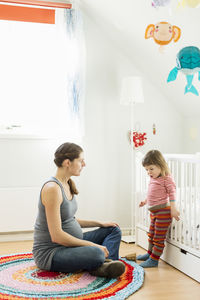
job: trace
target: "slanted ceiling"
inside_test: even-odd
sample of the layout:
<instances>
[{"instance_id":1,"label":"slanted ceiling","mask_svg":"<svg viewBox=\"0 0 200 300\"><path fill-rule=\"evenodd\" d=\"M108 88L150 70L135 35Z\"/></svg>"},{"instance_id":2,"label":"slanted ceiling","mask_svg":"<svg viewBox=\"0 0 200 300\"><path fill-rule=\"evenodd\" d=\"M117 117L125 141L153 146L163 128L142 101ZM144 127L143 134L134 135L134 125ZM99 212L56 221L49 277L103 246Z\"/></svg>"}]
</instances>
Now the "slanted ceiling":
<instances>
[{"instance_id":1,"label":"slanted ceiling","mask_svg":"<svg viewBox=\"0 0 200 300\"><path fill-rule=\"evenodd\" d=\"M95 21L124 52L130 59L133 63L142 73L145 78L150 80L163 94L185 117L196 117L200 115L200 97L189 93L184 95L186 80L185 76L179 71L177 78L174 82L167 83L167 78L169 73L176 65L176 55L181 48L188 46L195 46L200 48L200 37L199 33L200 23L200 6L196 8L177 8L178 0L171 0L171 6L164 7L156 9L152 7L151 0L141 0L137 1L133 0L81 0L80 5L86 14ZM159 45L154 42L153 39L144 39L145 30L148 24L154 24L161 21L166 21L181 28L182 32L180 40L176 43L172 42L165 46L163 54L159 52ZM196 72L193 82L200 95L200 81L198 81Z\"/></svg>"}]
</instances>

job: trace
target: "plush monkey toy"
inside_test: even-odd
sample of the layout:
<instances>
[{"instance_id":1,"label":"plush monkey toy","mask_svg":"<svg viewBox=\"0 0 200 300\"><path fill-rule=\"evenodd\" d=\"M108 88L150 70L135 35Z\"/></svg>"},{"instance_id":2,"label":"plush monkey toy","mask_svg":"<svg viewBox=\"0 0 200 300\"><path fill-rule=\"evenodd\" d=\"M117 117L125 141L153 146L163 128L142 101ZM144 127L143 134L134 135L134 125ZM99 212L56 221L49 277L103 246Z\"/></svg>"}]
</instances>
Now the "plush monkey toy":
<instances>
[{"instance_id":1,"label":"plush monkey toy","mask_svg":"<svg viewBox=\"0 0 200 300\"><path fill-rule=\"evenodd\" d=\"M175 42L177 42L180 38L181 34L181 30L179 27L169 24L171 23L165 22L160 22L156 24L149 24L146 29L145 34L145 39L152 38L153 38L155 42L161 46L169 44L172 40Z\"/></svg>"}]
</instances>

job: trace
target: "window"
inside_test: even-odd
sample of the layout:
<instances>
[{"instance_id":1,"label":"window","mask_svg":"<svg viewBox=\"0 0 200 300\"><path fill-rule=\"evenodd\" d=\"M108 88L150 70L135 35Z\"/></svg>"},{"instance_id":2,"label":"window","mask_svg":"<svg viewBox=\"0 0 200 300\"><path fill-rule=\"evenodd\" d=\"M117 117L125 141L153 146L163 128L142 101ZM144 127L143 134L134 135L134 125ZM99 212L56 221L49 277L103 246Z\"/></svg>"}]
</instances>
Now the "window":
<instances>
[{"instance_id":1,"label":"window","mask_svg":"<svg viewBox=\"0 0 200 300\"><path fill-rule=\"evenodd\" d=\"M82 75L79 71L81 68L81 62L80 57L84 58L84 53L80 56L81 49L76 38L71 36L68 26L68 19L72 13L72 10L57 8L55 11L55 24L25 22L0 20L0 37L1 41L0 56L0 132L17 132L25 134L54 135L63 135L67 136L82 135L82 113L83 105L81 101L82 93Z\"/></svg>"}]
</instances>

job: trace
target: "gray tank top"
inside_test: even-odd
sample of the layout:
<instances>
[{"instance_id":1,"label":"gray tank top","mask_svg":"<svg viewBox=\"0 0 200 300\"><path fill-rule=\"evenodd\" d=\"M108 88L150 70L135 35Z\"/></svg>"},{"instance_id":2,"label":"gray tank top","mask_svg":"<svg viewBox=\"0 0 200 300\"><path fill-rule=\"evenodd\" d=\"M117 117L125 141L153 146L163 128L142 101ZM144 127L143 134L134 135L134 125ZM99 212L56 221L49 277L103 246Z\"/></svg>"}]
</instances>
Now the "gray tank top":
<instances>
[{"instance_id":1,"label":"gray tank top","mask_svg":"<svg viewBox=\"0 0 200 300\"><path fill-rule=\"evenodd\" d=\"M64 246L52 242L48 228L44 205L42 204L41 197L41 191L40 194L38 208L38 213L35 224L34 229L34 234L33 253L34 259L37 266L41 269L50 270L53 257L55 253L59 248ZM42 187L42 189L47 182L56 182L60 186L62 193L63 200L60 208L60 212L62 224L62 229L67 233L79 239L83 239L83 233L81 228L79 224L75 218L75 214L77 210L77 204L75 196L73 196L72 200L68 200L66 196L62 185L55 177L51 177Z\"/></svg>"}]
</instances>

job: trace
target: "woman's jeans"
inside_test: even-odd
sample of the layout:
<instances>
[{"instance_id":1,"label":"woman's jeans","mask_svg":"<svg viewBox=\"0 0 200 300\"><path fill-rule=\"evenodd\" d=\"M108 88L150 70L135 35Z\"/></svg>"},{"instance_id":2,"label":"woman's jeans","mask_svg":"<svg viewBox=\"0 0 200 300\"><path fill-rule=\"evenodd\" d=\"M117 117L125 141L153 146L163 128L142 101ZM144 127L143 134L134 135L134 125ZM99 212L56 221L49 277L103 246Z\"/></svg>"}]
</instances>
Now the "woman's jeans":
<instances>
[{"instance_id":1,"label":"woman's jeans","mask_svg":"<svg viewBox=\"0 0 200 300\"><path fill-rule=\"evenodd\" d=\"M99 248L92 246L71 247L67 247L61 246L54 255L52 260L51 271L63 272L67 273L81 270L85 270L90 271L98 268L104 263L105 259L105 255L103 251ZM119 227L102 227L101 228L83 233L83 239L93 242L97 244L105 246L108 250L109 254L108 258L114 260L118 260L119 256L119 249L121 238L121 231Z\"/></svg>"}]
</instances>

